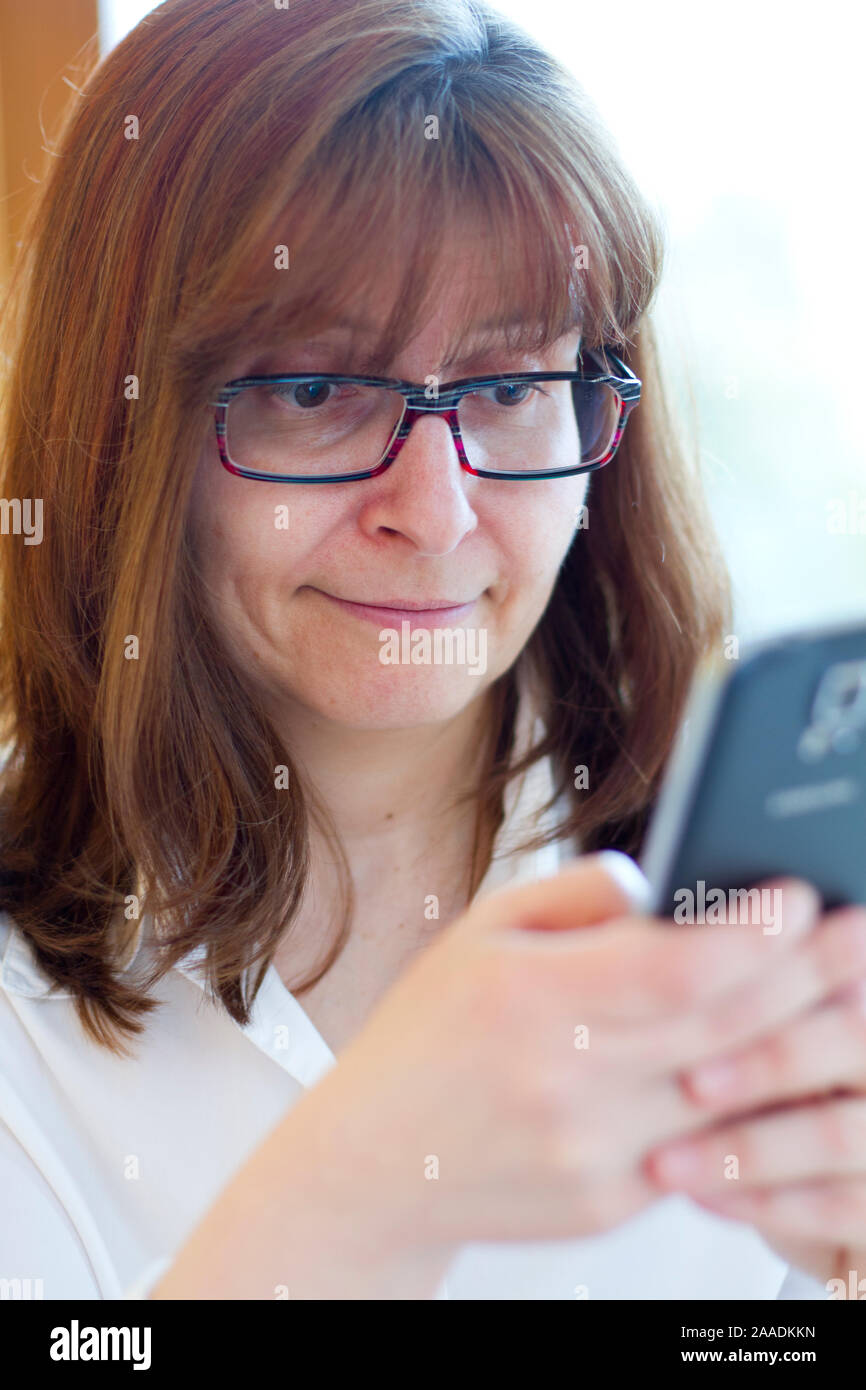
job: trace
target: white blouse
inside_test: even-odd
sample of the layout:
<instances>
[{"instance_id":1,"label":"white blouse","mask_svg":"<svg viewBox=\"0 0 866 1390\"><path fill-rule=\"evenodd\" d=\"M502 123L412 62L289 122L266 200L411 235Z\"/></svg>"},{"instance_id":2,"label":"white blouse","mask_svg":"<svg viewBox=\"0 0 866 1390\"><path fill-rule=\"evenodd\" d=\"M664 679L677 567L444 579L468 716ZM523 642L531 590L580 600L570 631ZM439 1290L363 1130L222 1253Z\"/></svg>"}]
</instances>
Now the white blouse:
<instances>
[{"instance_id":1,"label":"white blouse","mask_svg":"<svg viewBox=\"0 0 866 1390\"><path fill-rule=\"evenodd\" d=\"M206 997L199 974L202 950L192 953L157 984L160 1008L149 1018L133 1058L121 1059L83 1037L70 992L53 992L10 916L0 913L0 1273L8 1297L94 1299L145 1298L229 1180L298 1098L339 1062L271 964L255 1001L249 1025L242 1027ZM466 1244L459 1250L434 1296L438 1299L727 1299L828 1298L823 1284L786 1264L752 1228L705 1212L685 1197L673 1193L603 1236L558 1241ZM544 759L508 789L496 854L479 892L552 874L575 853L567 841L526 855L508 852L527 832L552 787L550 761ZM151 920L145 913L124 969L155 946ZM522 746L530 726L540 732L524 695L516 741ZM558 804L543 821L553 825L565 808Z\"/></svg>"}]
</instances>

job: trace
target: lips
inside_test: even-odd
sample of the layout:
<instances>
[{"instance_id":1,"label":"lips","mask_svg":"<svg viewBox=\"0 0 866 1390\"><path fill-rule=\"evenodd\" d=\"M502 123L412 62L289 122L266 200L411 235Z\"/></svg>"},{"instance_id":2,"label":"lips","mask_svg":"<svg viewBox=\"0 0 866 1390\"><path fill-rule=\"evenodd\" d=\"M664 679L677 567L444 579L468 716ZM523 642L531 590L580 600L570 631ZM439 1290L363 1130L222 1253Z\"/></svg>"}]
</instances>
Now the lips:
<instances>
[{"instance_id":1,"label":"lips","mask_svg":"<svg viewBox=\"0 0 866 1390\"><path fill-rule=\"evenodd\" d=\"M322 591L318 591L327 599L355 616L377 622L380 626L408 621L418 626L445 621L458 621L470 614L477 603L477 599L455 602L439 599L431 599L420 602L397 598L388 603L374 603L349 600Z\"/></svg>"},{"instance_id":2,"label":"lips","mask_svg":"<svg viewBox=\"0 0 866 1390\"><path fill-rule=\"evenodd\" d=\"M397 611L432 611L442 609L462 607L476 600L435 600L417 601L395 598L383 601L361 600L343 600L365 607L385 608Z\"/></svg>"}]
</instances>

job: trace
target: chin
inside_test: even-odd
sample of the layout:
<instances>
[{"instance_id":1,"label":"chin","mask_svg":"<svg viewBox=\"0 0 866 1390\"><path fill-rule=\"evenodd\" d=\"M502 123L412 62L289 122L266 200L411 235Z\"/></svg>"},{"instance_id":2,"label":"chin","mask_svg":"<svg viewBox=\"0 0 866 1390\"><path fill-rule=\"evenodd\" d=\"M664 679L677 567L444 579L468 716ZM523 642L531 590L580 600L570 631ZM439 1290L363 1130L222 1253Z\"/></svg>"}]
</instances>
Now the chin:
<instances>
[{"instance_id":1,"label":"chin","mask_svg":"<svg viewBox=\"0 0 866 1390\"><path fill-rule=\"evenodd\" d=\"M324 719L354 729L383 730L425 726L449 720L466 708L488 688L493 678L489 672L473 674L464 667L395 666L378 671L347 671L342 679L333 668L326 680L313 689L293 688L293 698Z\"/></svg>"}]
</instances>

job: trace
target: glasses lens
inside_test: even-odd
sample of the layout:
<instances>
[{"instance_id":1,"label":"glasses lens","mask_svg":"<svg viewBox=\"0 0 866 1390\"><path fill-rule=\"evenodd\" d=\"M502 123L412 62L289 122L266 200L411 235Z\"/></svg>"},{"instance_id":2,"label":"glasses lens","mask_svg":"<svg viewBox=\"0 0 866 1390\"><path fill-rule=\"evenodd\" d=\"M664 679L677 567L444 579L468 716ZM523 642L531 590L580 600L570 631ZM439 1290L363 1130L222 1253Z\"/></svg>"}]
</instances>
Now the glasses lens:
<instances>
[{"instance_id":1,"label":"glasses lens","mask_svg":"<svg viewBox=\"0 0 866 1390\"><path fill-rule=\"evenodd\" d=\"M310 378L302 381L274 382L262 386L246 387L230 400L226 416L226 447L230 458L237 466L275 476L310 477L332 476L336 478L373 468L383 457L400 422L404 401L400 393L384 388L359 385L353 382Z\"/></svg>"},{"instance_id":2,"label":"glasses lens","mask_svg":"<svg viewBox=\"0 0 866 1390\"><path fill-rule=\"evenodd\" d=\"M565 471L603 459L613 441L619 416L619 399L606 383L577 382L564 378L541 381L507 381L471 393L462 399L459 411L461 431L469 464L482 471L497 471L505 473Z\"/></svg>"},{"instance_id":3,"label":"glasses lens","mask_svg":"<svg viewBox=\"0 0 866 1390\"><path fill-rule=\"evenodd\" d=\"M360 385L350 380L308 379L243 388L230 402L226 416L226 445L229 457L236 466L266 475L300 478L341 477L374 469L389 449L403 416L404 397L385 387ZM506 381L468 393L460 402L457 415L469 465L481 471L508 473L565 471L600 460L611 450L620 414L620 400L608 384L564 378L544 381Z\"/></svg>"},{"instance_id":4,"label":"glasses lens","mask_svg":"<svg viewBox=\"0 0 866 1390\"><path fill-rule=\"evenodd\" d=\"M596 462L609 453L615 438L620 418L621 402L619 397L609 384L578 381L573 384L574 407L580 433L582 463L587 464Z\"/></svg>"}]
</instances>

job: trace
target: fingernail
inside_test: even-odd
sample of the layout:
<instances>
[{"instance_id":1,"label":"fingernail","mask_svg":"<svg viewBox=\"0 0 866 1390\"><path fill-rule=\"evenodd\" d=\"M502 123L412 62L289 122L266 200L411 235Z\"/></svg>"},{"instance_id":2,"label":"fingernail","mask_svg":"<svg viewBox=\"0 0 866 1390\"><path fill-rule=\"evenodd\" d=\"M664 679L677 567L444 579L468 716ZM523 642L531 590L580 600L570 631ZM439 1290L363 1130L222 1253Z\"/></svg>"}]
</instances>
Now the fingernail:
<instances>
[{"instance_id":1,"label":"fingernail","mask_svg":"<svg viewBox=\"0 0 866 1390\"><path fill-rule=\"evenodd\" d=\"M633 910L637 912L648 912L652 898L652 888L648 880L634 860L620 851L610 849L597 852L599 857L603 867L626 894L631 902Z\"/></svg>"},{"instance_id":2,"label":"fingernail","mask_svg":"<svg viewBox=\"0 0 866 1390\"><path fill-rule=\"evenodd\" d=\"M781 883L783 919L788 928L797 931L805 930L814 922L821 910L821 898L816 889L803 880L789 879Z\"/></svg>"},{"instance_id":3,"label":"fingernail","mask_svg":"<svg viewBox=\"0 0 866 1390\"><path fill-rule=\"evenodd\" d=\"M737 1077L737 1067L729 1060L718 1060L696 1067L689 1075L689 1085L700 1095L714 1096L731 1089Z\"/></svg>"},{"instance_id":4,"label":"fingernail","mask_svg":"<svg viewBox=\"0 0 866 1390\"><path fill-rule=\"evenodd\" d=\"M674 1146L663 1151L656 1156L655 1162L656 1170L663 1181L676 1182L689 1179L697 1174L699 1167L699 1158L694 1149L688 1146Z\"/></svg>"},{"instance_id":5,"label":"fingernail","mask_svg":"<svg viewBox=\"0 0 866 1390\"><path fill-rule=\"evenodd\" d=\"M862 1014L866 1015L866 980L862 980L847 987L843 992L843 1001L849 1003Z\"/></svg>"}]
</instances>

